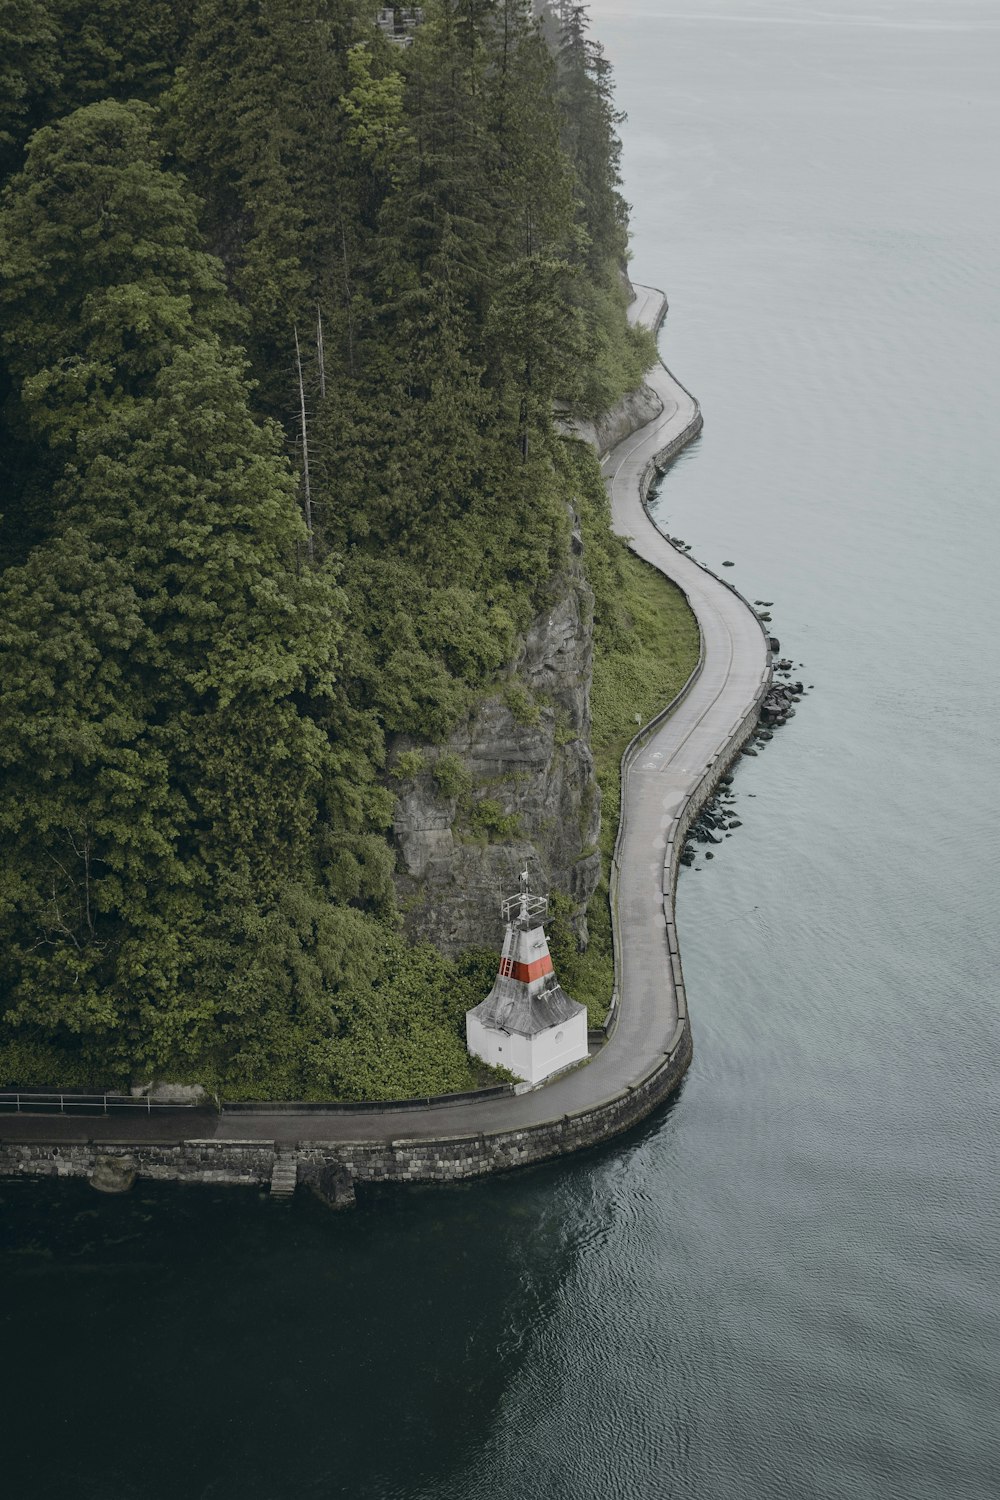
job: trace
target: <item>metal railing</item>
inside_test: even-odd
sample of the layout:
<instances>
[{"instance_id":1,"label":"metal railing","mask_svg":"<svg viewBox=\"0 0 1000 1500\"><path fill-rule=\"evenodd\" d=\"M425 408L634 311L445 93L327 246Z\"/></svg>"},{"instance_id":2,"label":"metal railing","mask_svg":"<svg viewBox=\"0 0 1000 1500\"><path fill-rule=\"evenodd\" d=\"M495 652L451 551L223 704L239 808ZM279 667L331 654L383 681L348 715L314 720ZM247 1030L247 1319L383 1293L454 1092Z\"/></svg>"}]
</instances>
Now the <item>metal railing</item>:
<instances>
[{"instance_id":1,"label":"metal railing","mask_svg":"<svg viewBox=\"0 0 1000 1500\"><path fill-rule=\"evenodd\" d=\"M114 1110L138 1110L148 1114L160 1110L191 1110L199 1107L193 1103L173 1103L154 1100L148 1097L135 1097L114 1093L92 1094L80 1094L58 1091L47 1092L29 1091L0 1091L0 1109L17 1113L68 1114L109 1114Z\"/></svg>"},{"instance_id":2,"label":"metal railing","mask_svg":"<svg viewBox=\"0 0 1000 1500\"><path fill-rule=\"evenodd\" d=\"M287 1115L362 1114L392 1113L445 1107L507 1096L514 1094L514 1086L508 1082L480 1089L433 1096L421 1096L394 1100L342 1101L224 1101L221 1106L221 1114L226 1115L279 1114Z\"/></svg>"}]
</instances>

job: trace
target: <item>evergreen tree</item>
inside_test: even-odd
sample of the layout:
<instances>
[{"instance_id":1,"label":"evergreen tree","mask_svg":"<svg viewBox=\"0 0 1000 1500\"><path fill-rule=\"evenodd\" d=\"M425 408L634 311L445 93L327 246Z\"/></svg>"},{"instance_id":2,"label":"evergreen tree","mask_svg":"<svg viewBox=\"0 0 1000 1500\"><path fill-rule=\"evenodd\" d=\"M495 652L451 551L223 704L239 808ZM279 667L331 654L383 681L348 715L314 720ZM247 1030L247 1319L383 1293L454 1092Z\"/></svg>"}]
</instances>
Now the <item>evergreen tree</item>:
<instances>
[{"instance_id":1,"label":"evergreen tree","mask_svg":"<svg viewBox=\"0 0 1000 1500\"><path fill-rule=\"evenodd\" d=\"M588 268L592 277L603 280L610 268L623 263L627 250L627 206L619 191L621 145L616 130L625 118L614 104L611 68L600 45L589 37L589 18L586 5L570 0L561 0L557 10L559 25L558 63L561 82L560 97L563 123L562 142L576 173L579 223L589 237Z\"/></svg>"},{"instance_id":2,"label":"evergreen tree","mask_svg":"<svg viewBox=\"0 0 1000 1500\"><path fill-rule=\"evenodd\" d=\"M40 95L54 90L59 80L57 31L50 9L34 0L0 0L0 184L17 167L23 142L30 132L32 107Z\"/></svg>"},{"instance_id":3,"label":"evergreen tree","mask_svg":"<svg viewBox=\"0 0 1000 1500\"><path fill-rule=\"evenodd\" d=\"M6 773L0 822L9 856L0 905L8 932L1 964L10 1022L83 1039L153 1067L204 1054L227 1010L222 954L234 953L247 920L266 921L288 952L302 951L301 983L321 990L294 1000L320 1006L323 978L343 957L315 951L323 909L315 835L323 806L337 823L353 798L341 792L320 716L335 682L341 599L329 575L296 569L304 533L278 434L252 420L241 363L213 327L221 283L211 262L185 245L187 207L178 183L160 169L143 107L104 103L77 112L38 137L4 204L2 235L13 271L6 293L30 418L70 455L54 496L51 534L0 580L0 618L4 620L0 760ZM114 141L131 208L126 222L112 193L87 234L80 220L95 174L114 171ZM60 248L74 232L82 245L70 275ZM174 296L169 274L183 264L192 291ZM51 298L39 297L39 266L45 268Z\"/></svg>"},{"instance_id":4,"label":"evergreen tree","mask_svg":"<svg viewBox=\"0 0 1000 1500\"><path fill-rule=\"evenodd\" d=\"M218 264L198 248L194 202L180 177L159 171L152 107L135 101L122 105L106 100L65 117L34 136L24 170L5 195L0 237L2 336L8 364L36 433L63 447L98 411L144 392L175 347L189 341L200 319L220 330L236 326Z\"/></svg>"},{"instance_id":5,"label":"evergreen tree","mask_svg":"<svg viewBox=\"0 0 1000 1500\"><path fill-rule=\"evenodd\" d=\"M206 225L210 244L227 266L233 288L248 312L248 344L263 385L263 396L274 415L286 415L293 325L313 324L317 303L326 313L326 343L337 354L348 338L341 260L352 237L341 199L342 96L348 86L347 61L359 13L367 9L355 0L273 0L265 7L252 0L195 0L193 22L180 69L164 102L171 147L207 204ZM374 41L374 29L366 15L365 29Z\"/></svg>"},{"instance_id":6,"label":"evergreen tree","mask_svg":"<svg viewBox=\"0 0 1000 1500\"><path fill-rule=\"evenodd\" d=\"M407 951L395 931L384 736L442 738L505 672L567 554L572 480L550 420L556 395L596 408L636 382L650 351L622 319L624 227L610 74L580 6L564 2L559 57L553 58L526 0L427 0L412 47L393 48L375 27L369 0L37 0L0 0L0 169L15 172L0 204L0 454L8 479L0 552L0 834L4 849L0 887L0 1050L59 1044L95 1074L184 1067L267 1094L463 1086L456 1018L436 997L462 994L462 975L433 954ZM307 548L292 467L307 422L316 560ZM407 1060L402 1074L376 1055L386 1046ZM427 1067L428 1037L445 1063Z\"/></svg>"},{"instance_id":7,"label":"evergreen tree","mask_svg":"<svg viewBox=\"0 0 1000 1500\"><path fill-rule=\"evenodd\" d=\"M188 20L189 0L0 0L0 182L20 165L20 153L33 131L85 104L106 98L155 100L172 74Z\"/></svg>"}]
</instances>

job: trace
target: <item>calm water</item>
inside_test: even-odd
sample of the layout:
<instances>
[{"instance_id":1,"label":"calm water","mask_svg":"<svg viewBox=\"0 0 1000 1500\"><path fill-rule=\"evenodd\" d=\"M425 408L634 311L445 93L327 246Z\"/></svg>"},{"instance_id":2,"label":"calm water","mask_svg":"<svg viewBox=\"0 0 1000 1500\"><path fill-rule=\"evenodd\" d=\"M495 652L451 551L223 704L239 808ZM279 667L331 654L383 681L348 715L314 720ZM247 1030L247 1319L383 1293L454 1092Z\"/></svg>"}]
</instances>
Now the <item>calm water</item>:
<instances>
[{"instance_id":1,"label":"calm water","mask_svg":"<svg viewBox=\"0 0 1000 1500\"><path fill-rule=\"evenodd\" d=\"M267 1500L334 1497L764 1500L764 1496L984 1500L998 1492L1000 1387L997 927L998 540L1000 346L996 276L1000 7L996 0L677 0L605 0L592 7L626 106L626 189L635 206L635 274L671 292L666 358L704 402L705 436L675 464L660 493L664 523L755 598L774 599L775 629L816 690L765 756L740 768L741 831L681 885L681 927L697 1058L675 1107L628 1141L570 1165L467 1188L379 1193L346 1218L242 1194L139 1188L127 1200L102 1200L82 1184L60 1191L5 1185L3 1475L43 1496Z\"/></svg>"}]
</instances>

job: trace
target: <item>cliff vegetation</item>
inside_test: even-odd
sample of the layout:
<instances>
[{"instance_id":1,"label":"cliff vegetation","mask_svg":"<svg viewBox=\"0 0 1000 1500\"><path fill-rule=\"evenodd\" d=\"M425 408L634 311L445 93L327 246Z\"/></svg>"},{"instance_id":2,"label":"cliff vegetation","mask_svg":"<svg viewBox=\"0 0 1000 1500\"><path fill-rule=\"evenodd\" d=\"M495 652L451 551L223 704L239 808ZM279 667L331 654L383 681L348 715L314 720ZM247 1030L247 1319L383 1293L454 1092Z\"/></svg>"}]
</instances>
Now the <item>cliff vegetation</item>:
<instances>
[{"instance_id":1,"label":"cliff vegetation","mask_svg":"<svg viewBox=\"0 0 1000 1500\"><path fill-rule=\"evenodd\" d=\"M455 903L450 931L438 930L405 853L406 798L453 802L448 880L456 881L455 847L507 851L474 866L486 883L544 840L548 806L574 806L575 837L539 856L560 897L562 945L600 1002L598 807L589 748L591 618L599 645L594 691L597 760L613 756L620 716L647 710L667 629L690 647L690 624L671 625L609 530L594 457L555 431L553 403L592 417L641 381L653 344L625 321L627 227L610 71L580 5L560 3L537 17L527 0L426 0L416 25L356 0L9 0L0 6L0 463L6 478L0 534L0 1083L114 1086L167 1075L242 1097L383 1097L465 1088L477 1082L462 1045L461 1015L486 989L491 964ZM516 759L540 725L537 795L511 799L510 764L468 768L471 744L509 729ZM596 959L581 954L588 902L597 915Z\"/></svg>"}]
</instances>

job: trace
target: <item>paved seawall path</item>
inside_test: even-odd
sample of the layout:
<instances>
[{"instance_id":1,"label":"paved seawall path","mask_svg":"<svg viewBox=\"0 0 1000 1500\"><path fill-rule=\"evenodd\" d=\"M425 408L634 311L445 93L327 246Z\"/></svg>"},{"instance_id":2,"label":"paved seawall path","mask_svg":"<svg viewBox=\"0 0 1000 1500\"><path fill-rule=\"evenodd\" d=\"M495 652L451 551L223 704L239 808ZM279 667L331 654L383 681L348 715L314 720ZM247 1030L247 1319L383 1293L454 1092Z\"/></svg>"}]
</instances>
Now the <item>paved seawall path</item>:
<instances>
[{"instance_id":1,"label":"paved seawall path","mask_svg":"<svg viewBox=\"0 0 1000 1500\"><path fill-rule=\"evenodd\" d=\"M669 544L646 515L643 502L656 468L701 430L699 405L659 363L646 378L663 402L662 414L613 448L603 461L615 532L630 538L634 550L683 588L699 621L703 645L698 669L673 709L638 736L623 786L622 818L613 884L618 958L617 1004L608 1042L584 1066L532 1092L413 1109L229 1115L163 1113L159 1116L95 1118L12 1116L0 1118L0 1142L49 1143L115 1142L125 1148L192 1138L213 1143L331 1146L331 1155L355 1167L359 1156L390 1144L403 1148L450 1139L488 1138L493 1155L459 1154L456 1169L440 1175L462 1176L541 1159L608 1137L650 1111L676 1087L690 1059L690 1032L673 920L673 880L686 825L756 723L758 705L770 673L767 642L754 612L732 589ZM629 317L656 330L667 306L661 292L638 286ZM563 1121L585 1121L556 1141ZM500 1139L515 1136L530 1145L510 1148ZM403 1175L376 1166L362 1175ZM436 1175L411 1166L409 1176Z\"/></svg>"}]
</instances>

